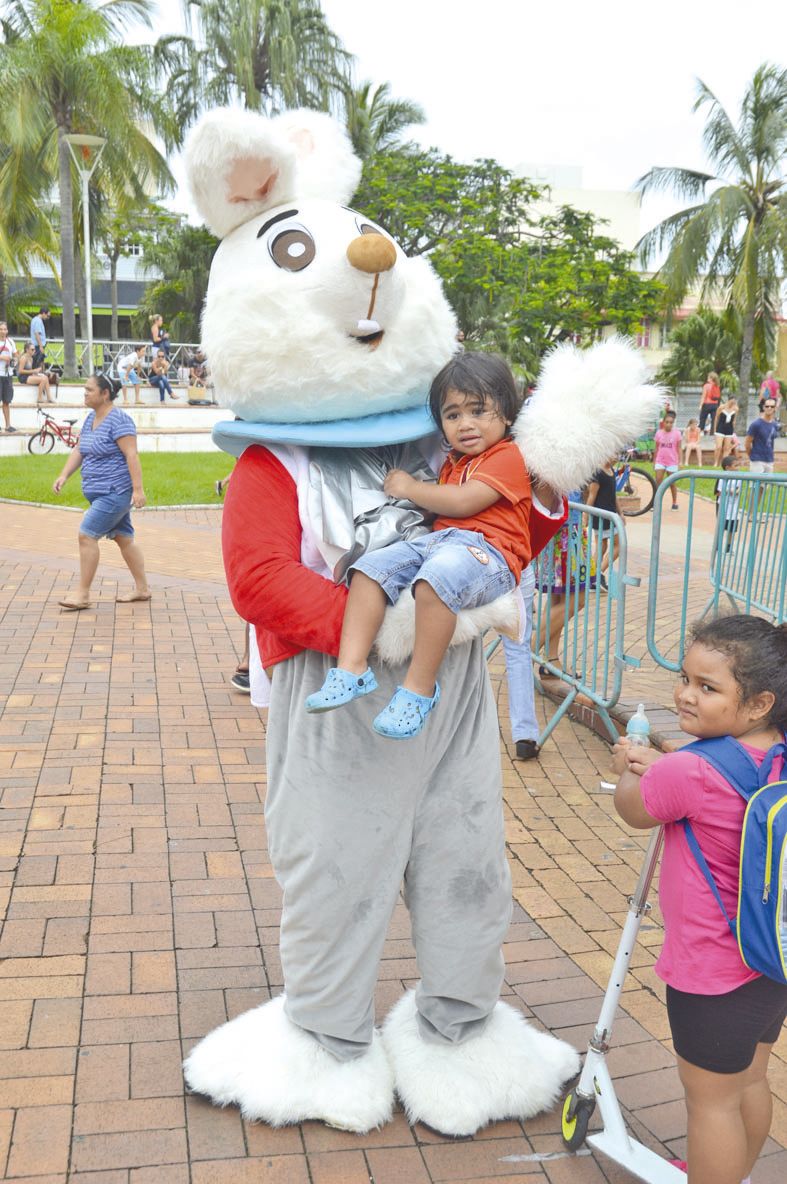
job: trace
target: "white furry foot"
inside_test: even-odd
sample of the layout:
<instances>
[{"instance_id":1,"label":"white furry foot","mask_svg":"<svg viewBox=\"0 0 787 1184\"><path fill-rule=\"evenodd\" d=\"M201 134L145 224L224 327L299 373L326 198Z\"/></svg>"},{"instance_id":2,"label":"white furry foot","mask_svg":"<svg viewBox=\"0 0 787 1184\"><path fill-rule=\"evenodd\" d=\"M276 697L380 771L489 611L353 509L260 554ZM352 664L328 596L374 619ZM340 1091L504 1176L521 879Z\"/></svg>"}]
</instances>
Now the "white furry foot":
<instances>
[{"instance_id":1,"label":"white furry foot","mask_svg":"<svg viewBox=\"0 0 787 1184\"><path fill-rule=\"evenodd\" d=\"M417 1024L414 992L409 992L395 1006L383 1025L383 1042L394 1072L396 1091L411 1122L420 1121L442 1134L468 1137L490 1122L511 1118L524 1119L552 1106L560 1094L562 1085L579 1070L579 1054L568 1044L531 1027L517 1011L504 1002L498 1002L484 1031L478 1036L456 1045L430 1043L421 1038Z\"/></svg>"},{"instance_id":2,"label":"white furry foot","mask_svg":"<svg viewBox=\"0 0 787 1184\"><path fill-rule=\"evenodd\" d=\"M279 996L265 1004L247 1012L211 1032L192 1051L184 1063L185 1080L191 1091L205 1095L219 1106L238 1105L244 1117L277 1126L296 1123L308 1119L319 1120L343 1129L363 1134L391 1119L393 1104L393 1074L377 1032L367 1053L354 1061L340 1062L319 1045L315 1039L290 1021L284 1013L284 996Z\"/></svg>"}]
</instances>

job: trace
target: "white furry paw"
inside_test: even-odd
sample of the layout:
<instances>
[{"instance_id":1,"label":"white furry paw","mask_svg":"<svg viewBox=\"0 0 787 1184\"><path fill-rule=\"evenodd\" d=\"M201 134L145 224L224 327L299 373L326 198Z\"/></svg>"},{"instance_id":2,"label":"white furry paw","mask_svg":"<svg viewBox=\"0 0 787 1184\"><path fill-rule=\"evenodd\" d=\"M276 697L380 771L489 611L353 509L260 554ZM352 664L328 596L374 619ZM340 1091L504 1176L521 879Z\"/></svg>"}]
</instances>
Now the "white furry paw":
<instances>
[{"instance_id":1,"label":"white furry paw","mask_svg":"<svg viewBox=\"0 0 787 1184\"><path fill-rule=\"evenodd\" d=\"M489 603L476 608L460 610L449 646L456 646L473 640L490 629L520 641L524 621L524 606L521 593L518 588ZM376 652L381 661L389 665L396 665L408 661L413 652L415 635L415 603L413 597L403 594L394 606L388 606L375 643Z\"/></svg>"},{"instance_id":2,"label":"white furry paw","mask_svg":"<svg viewBox=\"0 0 787 1184\"><path fill-rule=\"evenodd\" d=\"M516 1009L499 1001L482 1033L458 1045L429 1043L420 1036L416 1018L415 995L411 991L394 1006L383 1027L383 1042L394 1072L395 1087L410 1122L420 1121L442 1134L467 1137L492 1121L528 1118L552 1106L560 1095L562 1085L579 1070L579 1055L570 1045L531 1027Z\"/></svg>"},{"instance_id":3,"label":"white furry paw","mask_svg":"<svg viewBox=\"0 0 787 1184\"><path fill-rule=\"evenodd\" d=\"M185 1081L192 1092L203 1094L220 1106L236 1104L245 1118L280 1126L311 1119L357 1133L366 1133L390 1120L393 1106L393 1074L377 1032L367 1053L354 1061L340 1062L317 1043L313 1037L287 1019L282 995L214 1030L194 1048L184 1063Z\"/></svg>"}]
</instances>

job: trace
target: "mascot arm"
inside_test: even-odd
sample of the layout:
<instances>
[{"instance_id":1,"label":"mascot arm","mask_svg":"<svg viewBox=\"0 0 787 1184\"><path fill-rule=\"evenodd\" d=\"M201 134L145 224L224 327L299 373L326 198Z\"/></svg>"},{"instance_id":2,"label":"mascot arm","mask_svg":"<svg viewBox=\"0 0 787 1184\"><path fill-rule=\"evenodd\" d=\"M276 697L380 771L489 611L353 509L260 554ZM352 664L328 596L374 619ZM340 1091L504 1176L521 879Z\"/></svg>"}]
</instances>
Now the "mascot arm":
<instances>
[{"instance_id":1,"label":"mascot arm","mask_svg":"<svg viewBox=\"0 0 787 1184\"><path fill-rule=\"evenodd\" d=\"M531 555L531 560L535 559L542 550L544 550L568 518L568 500L564 497L559 499L557 509L545 505L541 498L544 493L543 487L538 494L534 491L529 523Z\"/></svg>"},{"instance_id":2,"label":"mascot arm","mask_svg":"<svg viewBox=\"0 0 787 1184\"><path fill-rule=\"evenodd\" d=\"M310 649L336 656L348 590L305 567L300 560L301 528L295 484L282 465L268 450L255 445L245 451L235 467L225 503L222 538L225 569L233 604L242 619L275 635L298 649Z\"/></svg>"}]
</instances>

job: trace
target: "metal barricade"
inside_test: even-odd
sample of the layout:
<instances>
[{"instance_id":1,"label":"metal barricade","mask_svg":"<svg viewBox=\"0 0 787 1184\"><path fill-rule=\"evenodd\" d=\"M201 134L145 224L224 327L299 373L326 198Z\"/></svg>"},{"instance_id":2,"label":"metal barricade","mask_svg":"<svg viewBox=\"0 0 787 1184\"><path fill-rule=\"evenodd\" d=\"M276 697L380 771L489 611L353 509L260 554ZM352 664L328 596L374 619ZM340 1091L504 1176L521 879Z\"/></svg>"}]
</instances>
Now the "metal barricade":
<instances>
[{"instance_id":1,"label":"metal barricade","mask_svg":"<svg viewBox=\"0 0 787 1184\"><path fill-rule=\"evenodd\" d=\"M787 618L787 474L764 474L726 470L685 470L669 476L658 489L653 510L653 525L649 577L646 638L649 653L660 666L672 671L681 670L689 620L730 610L765 615L778 624ZM680 600L674 607L673 636L677 636L677 653L674 658L665 653L657 638L659 591L662 586L662 521L666 495L675 482L680 482L681 492L688 495L685 536L680 574ZM699 551L694 524L698 502L706 504L713 491L710 481L717 482L718 496L717 515L709 557ZM696 560L708 565L711 593L708 598L704 579L698 578Z\"/></svg>"},{"instance_id":2,"label":"metal barricade","mask_svg":"<svg viewBox=\"0 0 787 1184\"><path fill-rule=\"evenodd\" d=\"M624 668L640 664L624 652L626 586L639 585L639 579L627 575L627 543L623 519L617 514L570 501L568 521L545 551L535 560L536 588L533 618L532 658L541 668L542 677L557 680L565 684L566 693L537 742L542 745L580 695L593 704L613 740L619 736L609 712L620 696ZM499 643L499 638L486 649L491 658ZM585 515L591 515L592 528L588 530ZM602 574L608 590L603 587Z\"/></svg>"}]
</instances>

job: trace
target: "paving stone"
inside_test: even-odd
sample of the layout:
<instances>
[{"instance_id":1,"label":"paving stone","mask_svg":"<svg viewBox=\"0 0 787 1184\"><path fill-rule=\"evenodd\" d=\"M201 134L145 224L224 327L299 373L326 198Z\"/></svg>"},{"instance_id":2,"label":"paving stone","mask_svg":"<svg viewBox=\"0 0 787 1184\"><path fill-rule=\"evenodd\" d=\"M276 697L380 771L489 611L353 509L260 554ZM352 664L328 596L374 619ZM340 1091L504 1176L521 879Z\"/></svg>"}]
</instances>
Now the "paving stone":
<instances>
[{"instance_id":1,"label":"paving stone","mask_svg":"<svg viewBox=\"0 0 787 1184\"><path fill-rule=\"evenodd\" d=\"M8 912L0 940L0 1175L37 1184L131 1184L353 1184L474 1180L564 1184L625 1184L625 1173L595 1155L533 1161L527 1155L562 1154L559 1107L526 1122L495 1123L473 1139L453 1140L408 1124L400 1111L381 1129L360 1137L312 1122L276 1130L184 1094L181 1057L205 1032L282 990L278 945L281 899L264 842L264 715L227 688L240 630L224 586L219 543L220 512L192 511L139 516L139 530L155 595L150 604L115 608L118 579L126 577L112 548L102 548L94 611L63 617L55 605L76 572L73 513L7 505L0 570L0 662L12 692L0 703L0 909ZM513 923L505 944L504 999L583 1050L594 1026L647 839L617 821L610 796L599 789L609 764L608 747L571 719L563 719L536 762L511 761L503 662L496 656L489 670L500 713L506 830L515 896ZM685 1148L685 1112L669 1041L662 986L652 971L663 922L655 904L641 930L607 1059L634 1133L655 1148ZM645 589L629 588L627 652L645 658L641 671L625 671L624 699L652 703L652 719L664 735L672 733L671 676L648 665L644 643ZM407 913L399 901L387 937L375 1001L379 1020L417 978ZM774 1125L753 1184L783 1184L787 1170L787 1031L773 1055ZM628 523L633 572L643 574L649 522ZM658 643L675 646L676 628L667 610L657 622ZM680 562L667 549L661 579L679 579ZM536 706L543 724L554 707L541 695Z\"/></svg>"}]
</instances>

